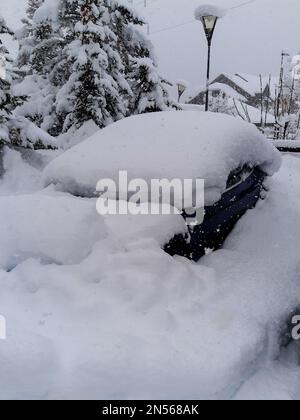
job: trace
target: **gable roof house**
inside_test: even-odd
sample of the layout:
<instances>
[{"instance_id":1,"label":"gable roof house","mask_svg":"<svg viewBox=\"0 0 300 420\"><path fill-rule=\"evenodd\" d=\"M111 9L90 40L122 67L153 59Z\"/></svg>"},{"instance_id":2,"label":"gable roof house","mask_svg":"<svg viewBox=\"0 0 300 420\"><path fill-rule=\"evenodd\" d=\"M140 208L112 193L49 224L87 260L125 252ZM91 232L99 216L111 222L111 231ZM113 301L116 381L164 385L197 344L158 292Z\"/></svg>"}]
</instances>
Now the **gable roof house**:
<instances>
[{"instance_id":1,"label":"gable roof house","mask_svg":"<svg viewBox=\"0 0 300 420\"><path fill-rule=\"evenodd\" d=\"M231 98L241 101L250 106L257 108L261 106L261 82L260 77L256 76L239 73L231 76L224 74L219 75L210 85L210 91L214 97L222 93ZM279 82L278 77L262 77L262 84L263 100L265 101L269 100L274 101L276 88ZM205 103L206 89L203 89L195 95L191 95L188 99L188 103L201 105Z\"/></svg>"}]
</instances>

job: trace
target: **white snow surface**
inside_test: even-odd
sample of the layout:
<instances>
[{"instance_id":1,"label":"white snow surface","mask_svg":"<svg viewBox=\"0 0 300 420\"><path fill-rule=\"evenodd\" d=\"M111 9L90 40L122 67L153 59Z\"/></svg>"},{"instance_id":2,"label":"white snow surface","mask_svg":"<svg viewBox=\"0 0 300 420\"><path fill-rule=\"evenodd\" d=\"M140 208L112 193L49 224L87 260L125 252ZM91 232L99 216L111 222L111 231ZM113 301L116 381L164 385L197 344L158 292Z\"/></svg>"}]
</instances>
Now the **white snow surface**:
<instances>
[{"instance_id":1,"label":"white snow surface","mask_svg":"<svg viewBox=\"0 0 300 420\"><path fill-rule=\"evenodd\" d=\"M204 4L199 6L198 6L195 11L195 17L198 21L199 20L203 17L208 16L214 16L218 18L223 18L226 14L227 13L226 9L220 7L212 4Z\"/></svg>"},{"instance_id":2,"label":"white snow surface","mask_svg":"<svg viewBox=\"0 0 300 420\"><path fill-rule=\"evenodd\" d=\"M0 342L0 398L37 399L87 398L98 399L156 398L179 399L281 397L285 399L298 398L300 388L300 374L296 362L280 357L279 337L288 315L299 305L300 229L299 223L300 199L300 161L298 156L285 155L281 171L269 182L270 191L265 201L243 217L222 249L204 258L197 264L178 257L172 258L161 249L161 243L182 226L177 216L163 220L159 217L102 217L96 214L94 199L79 199L50 188L43 190L36 183L36 174L32 171L32 191L22 195L16 190L1 197L0 282L0 312L7 320L7 340ZM5 192L5 185L10 179L4 179L1 188ZM31 171L28 166L28 185Z\"/></svg>"},{"instance_id":3,"label":"white snow surface","mask_svg":"<svg viewBox=\"0 0 300 420\"><path fill-rule=\"evenodd\" d=\"M127 118L100 131L84 142L72 148L49 164L44 173L44 185L57 184L64 190L84 196L90 196L94 193L98 180L109 178L117 183L120 170L127 171L129 180L141 178L147 181L149 186L152 179L194 179L199 178L205 180L205 203L211 204L217 201L225 190L228 177L231 171L247 163L256 166L260 166L267 174L272 175L279 169L281 161L280 155L277 151L254 126L231 116L193 111L155 113ZM121 185L118 192L123 193Z\"/></svg>"}]
</instances>

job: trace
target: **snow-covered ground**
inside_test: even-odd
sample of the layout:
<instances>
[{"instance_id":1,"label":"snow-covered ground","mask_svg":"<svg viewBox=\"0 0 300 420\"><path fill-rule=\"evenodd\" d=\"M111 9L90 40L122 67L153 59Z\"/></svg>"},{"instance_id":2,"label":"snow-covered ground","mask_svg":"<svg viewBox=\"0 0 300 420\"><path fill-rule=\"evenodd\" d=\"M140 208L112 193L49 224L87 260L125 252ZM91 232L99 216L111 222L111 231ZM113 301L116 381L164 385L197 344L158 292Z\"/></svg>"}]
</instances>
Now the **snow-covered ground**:
<instances>
[{"instance_id":1,"label":"snow-covered ground","mask_svg":"<svg viewBox=\"0 0 300 420\"><path fill-rule=\"evenodd\" d=\"M280 171L280 155L255 127L227 116L187 111L201 107L184 105L185 112L151 114L121 121L99 132L94 123L88 123L59 137L59 151L43 151L0 149L0 399L266 399L300 399L300 342L287 342L292 315L300 311L299 251L300 239L300 156L285 153ZM115 177L120 169L129 170L129 176L146 179L178 177L182 179L201 177L206 180L206 203L211 204L218 200L226 188L229 173L248 164L262 168L270 175L268 196L241 219L221 250L208 254L198 263L166 254L162 248L175 234L188 230L179 214L160 216L100 216L96 210L95 186L100 177ZM279 0L258 0L230 10L218 25L214 40L213 73L244 71L255 73L278 72L280 52L287 45L295 49L298 28L299 0L291 0L288 8ZM184 77L195 85L203 82L207 47L201 24L194 19L194 12L199 0L148 0L146 9L139 0L132 3L144 12L149 23L149 35L156 47L161 73L173 82ZM26 0L12 0L2 13L15 30L24 12ZM229 0L216 0L217 5L236 6ZM7 44L16 52L16 41ZM131 122L140 119L140 124L132 128ZM285 25L290 31L277 31ZM7 338L3 329L5 319ZM81 142L92 135L86 144Z\"/></svg>"},{"instance_id":2,"label":"snow-covered ground","mask_svg":"<svg viewBox=\"0 0 300 420\"><path fill-rule=\"evenodd\" d=\"M163 398L300 398L299 349L296 342L286 350L280 349L280 336L289 316L299 305L300 229L299 222L300 200L300 160L298 156L284 155L282 170L270 181L270 191L266 200L242 218L222 250L209 255L196 264L182 258L172 258L161 250L161 244L171 236L178 221L163 219L153 221L144 216L137 219L127 216L101 218L95 212L95 200L77 198L55 190L52 186L42 189L41 170L49 159L48 155L32 166L22 161L17 152L9 151L5 159L6 166L15 169L0 182L1 205L0 270L0 312L7 319L7 341L0 341L0 398L42 399L57 398Z\"/></svg>"}]
</instances>

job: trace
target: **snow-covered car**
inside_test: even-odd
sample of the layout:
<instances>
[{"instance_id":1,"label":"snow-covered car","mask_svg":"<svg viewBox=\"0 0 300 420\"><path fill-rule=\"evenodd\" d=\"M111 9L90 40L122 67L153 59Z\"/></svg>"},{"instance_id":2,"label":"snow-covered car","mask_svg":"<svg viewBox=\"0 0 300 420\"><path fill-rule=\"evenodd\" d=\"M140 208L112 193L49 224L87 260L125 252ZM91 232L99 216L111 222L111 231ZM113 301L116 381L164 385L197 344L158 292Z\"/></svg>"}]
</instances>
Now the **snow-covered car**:
<instances>
[{"instance_id":1,"label":"snow-covered car","mask_svg":"<svg viewBox=\"0 0 300 420\"><path fill-rule=\"evenodd\" d=\"M205 211L204 222L200 225L189 229L189 234L177 235L164 249L172 255L179 254L197 261L208 249L215 249L220 246L237 221L249 208L254 207L260 196L265 176L271 176L280 168L281 160L280 154L255 126L228 115L208 113L174 111L168 112L153 113L127 118L99 131L89 139L67 151L51 162L44 172L44 185L54 184L60 189L77 196L94 197L97 183L102 179L112 179L118 187L118 195L124 194L123 187L118 183L120 171L127 171L128 179L144 179L150 186L151 180L155 179L204 180L204 201ZM180 209L187 221L192 214L191 209ZM149 199L148 194L145 201Z\"/></svg>"}]
</instances>

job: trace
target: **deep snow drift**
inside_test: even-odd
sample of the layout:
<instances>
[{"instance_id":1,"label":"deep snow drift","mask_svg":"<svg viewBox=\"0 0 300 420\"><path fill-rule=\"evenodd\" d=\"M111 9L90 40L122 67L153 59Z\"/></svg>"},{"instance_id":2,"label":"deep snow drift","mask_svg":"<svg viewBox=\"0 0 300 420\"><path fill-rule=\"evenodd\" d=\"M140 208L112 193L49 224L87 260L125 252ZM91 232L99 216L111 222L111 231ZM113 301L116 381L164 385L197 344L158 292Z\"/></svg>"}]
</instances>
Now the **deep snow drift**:
<instances>
[{"instance_id":1,"label":"deep snow drift","mask_svg":"<svg viewBox=\"0 0 300 420\"><path fill-rule=\"evenodd\" d=\"M246 164L253 166L259 166L270 176L279 169L281 161L280 154L253 125L233 117L214 113L200 113L196 111L178 112L162 112L141 115L124 119L99 131L89 139L69 150L55 160L45 169L44 178L45 185L57 184L65 191L84 196L93 196L99 179L111 178L118 184L119 171L127 170L129 180L141 178L150 184L153 179L204 179L205 183L205 201L208 205L218 201L225 190L229 173Z\"/></svg>"},{"instance_id":2,"label":"deep snow drift","mask_svg":"<svg viewBox=\"0 0 300 420\"><path fill-rule=\"evenodd\" d=\"M36 169L27 166L27 185L32 178L32 192L22 196L18 176L9 187L14 192L1 197L1 216L4 232L0 243L1 255L10 257L13 263L7 264L10 258L1 259L0 284L0 313L7 318L7 341L0 341L0 398L213 398L266 397L296 398L300 396L300 375L295 361L284 358L274 362L279 354L280 331L288 315L299 304L300 184L300 159L285 155L282 170L271 180L269 197L241 220L222 250L209 255L196 264L179 257L173 259L162 251L161 244L179 223L175 216L166 222L124 216L103 218L93 213L94 200L74 198L65 193L57 192L50 187L42 191L37 182ZM0 193L8 194L7 178L0 183ZM21 162L9 153L6 158L14 161L15 167ZM30 226L33 235L29 244Z\"/></svg>"}]
</instances>

